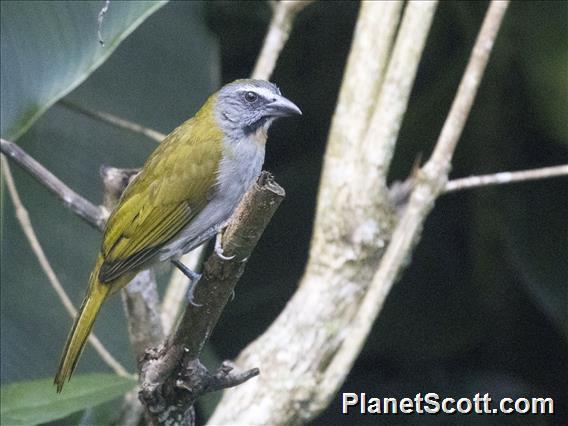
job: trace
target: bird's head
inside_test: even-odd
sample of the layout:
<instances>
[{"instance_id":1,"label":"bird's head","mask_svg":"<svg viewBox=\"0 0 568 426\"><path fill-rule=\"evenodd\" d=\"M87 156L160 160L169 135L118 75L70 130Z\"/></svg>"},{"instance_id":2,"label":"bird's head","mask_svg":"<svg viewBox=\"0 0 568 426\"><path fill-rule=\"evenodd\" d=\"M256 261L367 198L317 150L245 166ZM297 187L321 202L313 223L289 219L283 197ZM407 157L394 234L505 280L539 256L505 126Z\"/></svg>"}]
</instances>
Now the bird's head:
<instances>
[{"instance_id":1,"label":"bird's head","mask_svg":"<svg viewBox=\"0 0 568 426\"><path fill-rule=\"evenodd\" d=\"M235 80L221 88L217 95L215 109L217 119L225 133L232 135L237 138L250 135L259 131L265 132L276 118L298 114L302 114L300 109L293 102L282 96L277 86L267 81L250 79Z\"/></svg>"}]
</instances>

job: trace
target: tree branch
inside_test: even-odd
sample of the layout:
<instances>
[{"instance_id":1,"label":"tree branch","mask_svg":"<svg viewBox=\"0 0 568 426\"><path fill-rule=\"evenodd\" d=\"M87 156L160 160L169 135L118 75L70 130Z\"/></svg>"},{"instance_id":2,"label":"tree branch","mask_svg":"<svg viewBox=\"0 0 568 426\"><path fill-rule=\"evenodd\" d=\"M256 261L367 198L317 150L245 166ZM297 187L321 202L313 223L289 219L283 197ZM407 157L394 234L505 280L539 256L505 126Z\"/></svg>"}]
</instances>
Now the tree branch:
<instances>
[{"instance_id":1,"label":"tree branch","mask_svg":"<svg viewBox=\"0 0 568 426\"><path fill-rule=\"evenodd\" d=\"M371 238L372 244L360 243L356 249L363 265L369 266L369 276L372 268L366 259L378 257L378 251L389 237L394 217L388 198L383 195L387 193L386 184L378 179L376 166L367 161L367 157L361 156L361 142L364 138L381 92L385 74L401 14L403 2L361 2L359 14L343 80L328 139L318 196L312 244L308 270L318 262L323 270L334 270L340 274L341 265L345 260L342 254L351 251L352 235L358 233L353 229L353 224L370 223L379 233ZM372 192L377 197L369 198L360 196L366 175L374 186ZM365 286L370 277L366 280L362 279L355 287ZM354 175L364 177L355 182ZM319 270L313 270L314 275L320 275ZM351 295L358 299L357 291ZM344 278L349 281L350 272ZM362 94L360 87L366 87ZM339 205L347 208L336 209ZM347 300L348 304L357 301Z\"/></svg>"},{"instance_id":2,"label":"tree branch","mask_svg":"<svg viewBox=\"0 0 568 426\"><path fill-rule=\"evenodd\" d=\"M194 294L196 303L203 305L199 307L188 305L175 333L169 337L165 345L157 350L147 351L146 356L140 367L141 373L141 384L140 397L156 424L168 423L173 420L190 417L191 406L200 395L215 390L239 384L258 374L258 369L254 368L243 372L234 373L226 364L213 376L198 362L202 348L209 337L245 268L246 263L270 219L284 197L284 190L264 171L258 181L244 197L224 234L223 249L227 256L235 255L234 259L227 261L221 259L213 253L205 264L203 274Z\"/></svg>"},{"instance_id":3,"label":"tree branch","mask_svg":"<svg viewBox=\"0 0 568 426\"><path fill-rule=\"evenodd\" d=\"M78 194L71 189L17 145L10 141L4 139L0 139L0 150L4 154L32 176L61 200L64 206L68 208L89 224L101 230L103 229L107 216L103 210Z\"/></svg>"},{"instance_id":4,"label":"tree branch","mask_svg":"<svg viewBox=\"0 0 568 426\"><path fill-rule=\"evenodd\" d=\"M273 11L273 15L269 27L261 52L257 60L252 76L255 79L263 79L268 80L274 69L278 58L285 44L289 37L294 19L298 13L314 0L291 1L287 0L280 0L272 7Z\"/></svg>"},{"instance_id":5,"label":"tree branch","mask_svg":"<svg viewBox=\"0 0 568 426\"><path fill-rule=\"evenodd\" d=\"M27 209L24 206L18 194L8 162L3 154L1 158L2 172L6 180L6 184L15 210L16 216L25 235L41 267L66 310L73 319L77 315L77 311L61 284L49 262L33 228ZM124 376L131 376L127 371L110 353L96 336L94 333L91 333L88 340L104 362L119 375ZM2 141L3 146L5 141Z\"/></svg>"},{"instance_id":6,"label":"tree branch","mask_svg":"<svg viewBox=\"0 0 568 426\"><path fill-rule=\"evenodd\" d=\"M490 5L459 88L431 158L418 173L418 178L411 195L409 203L396 227L389 245L381 261L378 269L353 321L345 334L346 338L327 369L325 379L321 382L321 387L334 386L343 381L361 350L375 320L382 308L386 298L396 278L404 267L405 262L419 238L423 224L437 197L442 193L447 177L452 156L476 94L499 28L508 4L504 1L493 1Z\"/></svg>"},{"instance_id":7,"label":"tree branch","mask_svg":"<svg viewBox=\"0 0 568 426\"><path fill-rule=\"evenodd\" d=\"M368 124L368 128L358 152L362 161L367 161L373 164L373 176L364 176L365 187L362 192L370 194L376 194L374 187L377 180L386 186L386 178L394 152L395 146L418 68L437 5L437 1L409 1L406 7L397 38L388 65L375 110Z\"/></svg>"},{"instance_id":8,"label":"tree branch","mask_svg":"<svg viewBox=\"0 0 568 426\"><path fill-rule=\"evenodd\" d=\"M423 169L428 176L437 177L439 181L439 192L446 182L452 156L470 111L494 44L497 33L509 2L493 0L490 5L468 64L447 118L430 159Z\"/></svg>"},{"instance_id":9,"label":"tree branch","mask_svg":"<svg viewBox=\"0 0 568 426\"><path fill-rule=\"evenodd\" d=\"M159 143L167 136L160 132L125 119L106 112L94 110L78 105L65 99L61 99L57 103L71 110L82 114L88 117L104 122L113 126L133 132L141 134Z\"/></svg>"},{"instance_id":10,"label":"tree branch","mask_svg":"<svg viewBox=\"0 0 568 426\"><path fill-rule=\"evenodd\" d=\"M516 183L550 178L564 176L568 176L568 165L561 165L528 170L509 172L502 172L494 174L475 176L451 180L447 182L443 193L448 193L481 187Z\"/></svg>"}]
</instances>

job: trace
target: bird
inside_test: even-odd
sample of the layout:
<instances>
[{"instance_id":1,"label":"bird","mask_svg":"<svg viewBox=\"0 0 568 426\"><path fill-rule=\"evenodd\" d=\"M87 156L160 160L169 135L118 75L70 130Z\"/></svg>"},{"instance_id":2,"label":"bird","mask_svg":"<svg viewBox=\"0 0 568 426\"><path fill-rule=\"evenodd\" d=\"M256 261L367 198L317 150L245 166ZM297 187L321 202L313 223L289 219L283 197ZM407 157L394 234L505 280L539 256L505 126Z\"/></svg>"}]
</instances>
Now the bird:
<instances>
[{"instance_id":1,"label":"bird","mask_svg":"<svg viewBox=\"0 0 568 426\"><path fill-rule=\"evenodd\" d=\"M241 79L225 85L217 92L210 96L194 116L172 131L149 156L141 170L129 183L107 221L103 235L102 243L89 279L86 294L66 341L54 380L58 394L62 391L65 381L71 378L103 302L130 282L138 272L161 262L170 261L190 278L190 288L194 288L200 276L180 262L179 257L217 236L214 251L223 258L228 259L222 252L219 236L242 198L260 174L264 160L268 129L277 118L303 114L297 106L284 96L276 85L265 80ZM192 303L192 292L188 295Z\"/></svg>"}]
</instances>

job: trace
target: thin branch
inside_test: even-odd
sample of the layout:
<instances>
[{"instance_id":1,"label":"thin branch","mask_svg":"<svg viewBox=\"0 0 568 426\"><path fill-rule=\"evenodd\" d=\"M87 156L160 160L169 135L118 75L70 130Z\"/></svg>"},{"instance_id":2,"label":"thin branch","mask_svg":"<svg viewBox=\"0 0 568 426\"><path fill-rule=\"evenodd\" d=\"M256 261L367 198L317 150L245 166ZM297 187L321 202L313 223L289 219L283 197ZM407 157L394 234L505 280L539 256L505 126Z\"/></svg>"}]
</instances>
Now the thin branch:
<instances>
[{"instance_id":1,"label":"thin branch","mask_svg":"<svg viewBox=\"0 0 568 426\"><path fill-rule=\"evenodd\" d=\"M272 19L261 51L252 74L252 78L268 80L272 74L278 58L285 44L289 37L294 19L298 13L314 0L310 0L294 1L282 0L274 4L271 4L273 12Z\"/></svg>"},{"instance_id":2,"label":"thin branch","mask_svg":"<svg viewBox=\"0 0 568 426\"><path fill-rule=\"evenodd\" d=\"M57 103L71 110L82 114L88 117L104 122L113 126L127 130L132 132L141 134L159 143L167 136L160 132L125 119L109 113L90 109L76 104L67 100L61 99Z\"/></svg>"},{"instance_id":3,"label":"thin branch","mask_svg":"<svg viewBox=\"0 0 568 426\"><path fill-rule=\"evenodd\" d=\"M68 313L73 318L77 315L77 311L64 289L52 268L39 241L31 223L28 211L24 206L18 194L8 162L3 154L1 158L2 172L6 180L6 184L20 225L42 269L47 276L49 281ZM89 342L108 366L116 372L119 376L132 377L127 371L107 350L93 332L89 337Z\"/></svg>"},{"instance_id":4,"label":"thin branch","mask_svg":"<svg viewBox=\"0 0 568 426\"><path fill-rule=\"evenodd\" d=\"M209 336L226 303L230 297L238 280L244 271L246 263L266 227L285 196L285 192L273 179L269 173L263 171L258 181L246 194L234 214L230 224L225 231L223 237L223 250L227 256L236 256L232 261L223 261L216 255L211 256L205 264L202 281L195 291L196 303L203 303L203 308L188 307L170 343L174 344L183 344L188 349L191 356L199 356L203 343Z\"/></svg>"},{"instance_id":5,"label":"thin branch","mask_svg":"<svg viewBox=\"0 0 568 426\"><path fill-rule=\"evenodd\" d=\"M343 170L346 163L351 163L350 159L359 156L361 149L361 142L364 138L380 92L400 19L403 2L392 2L370 1L360 3L360 10L334 116L326 149L324 173L338 172L333 176L324 175L324 180L336 183L327 190L325 185L321 185L320 190L336 192L336 187L343 181L349 181L352 175ZM327 202L330 198L326 193L318 197L318 202ZM328 212L328 208L318 208L318 215ZM365 95L361 96L361 87L365 87ZM340 163L343 167L333 167L333 163Z\"/></svg>"},{"instance_id":6,"label":"thin branch","mask_svg":"<svg viewBox=\"0 0 568 426\"><path fill-rule=\"evenodd\" d=\"M361 143L359 154L364 156L361 160L373 163L377 176L364 176L367 187L361 191L371 194L377 193L373 189L378 180L384 185L393 155L395 146L406 110L418 68L437 5L437 1L408 1L381 89L380 94L376 107L368 125L368 129Z\"/></svg>"},{"instance_id":7,"label":"thin branch","mask_svg":"<svg viewBox=\"0 0 568 426\"><path fill-rule=\"evenodd\" d=\"M452 180L446 183L443 193L448 193L487 186L510 184L521 182L564 176L568 176L568 164L566 165L554 166L528 170L509 172L502 172L488 175L474 176Z\"/></svg>"},{"instance_id":8,"label":"thin branch","mask_svg":"<svg viewBox=\"0 0 568 426\"><path fill-rule=\"evenodd\" d=\"M426 174L440 176L441 189L446 182L452 156L472 106L494 44L497 33L509 2L508 0L493 0L490 5L468 64L447 118L428 164L423 168Z\"/></svg>"},{"instance_id":9,"label":"thin branch","mask_svg":"<svg viewBox=\"0 0 568 426\"><path fill-rule=\"evenodd\" d=\"M4 139L0 139L0 151L25 170L39 182L53 193L63 202L64 206L68 208L89 224L101 230L103 229L107 216L103 210L78 194L66 185L42 165L34 159L21 148L13 142Z\"/></svg>"},{"instance_id":10,"label":"thin branch","mask_svg":"<svg viewBox=\"0 0 568 426\"><path fill-rule=\"evenodd\" d=\"M376 318L382 309L386 298L396 278L400 273L414 246L417 242L426 217L432 208L435 200L441 193L446 181L452 156L476 94L499 28L508 5L507 1L493 1L490 5L453 104L431 158L419 172L418 181L412 192L410 200L394 232L390 243L355 318L346 332L344 341L331 363L320 386L324 389L330 387L336 388L337 384L343 382L360 352Z\"/></svg>"},{"instance_id":11,"label":"thin branch","mask_svg":"<svg viewBox=\"0 0 568 426\"><path fill-rule=\"evenodd\" d=\"M246 266L246 261L250 256L265 228L284 197L284 191L271 177L264 171L259 180L244 197L224 234L223 250L227 256L235 255L233 260L222 260L214 252L205 264L203 274L194 294L196 302L203 306L188 306L174 334L170 336L163 347L154 351L147 351L146 357L141 366L141 384L140 397L155 423L166 424L173 419L185 418L194 402L199 396L214 389L218 389L237 385L258 374L258 369L254 368L243 372L230 372L232 367L228 370L223 365L216 375L211 375L199 362L199 357L205 343L208 339Z\"/></svg>"}]
</instances>

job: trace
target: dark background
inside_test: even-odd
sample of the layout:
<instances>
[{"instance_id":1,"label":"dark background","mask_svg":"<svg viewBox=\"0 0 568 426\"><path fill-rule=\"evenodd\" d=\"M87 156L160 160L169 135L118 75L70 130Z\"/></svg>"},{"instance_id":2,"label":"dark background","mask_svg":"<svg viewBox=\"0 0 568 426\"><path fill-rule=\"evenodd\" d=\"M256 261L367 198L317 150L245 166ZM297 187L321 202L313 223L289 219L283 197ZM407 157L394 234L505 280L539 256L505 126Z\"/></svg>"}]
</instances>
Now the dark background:
<instances>
[{"instance_id":1,"label":"dark background","mask_svg":"<svg viewBox=\"0 0 568 426\"><path fill-rule=\"evenodd\" d=\"M568 196L566 178L511 186L472 190L441 197L426 224L423 237L405 274L393 289L361 355L335 401L314 424L375 424L378 418L356 414L341 418L341 392L366 392L368 396L412 397L418 392L433 392L457 398L487 392L495 399L505 396L553 396L559 413L564 416L568 400L567 307L567 233L566 219ZM272 78L305 112L300 122L278 122L268 145L265 168L273 172L289 194L264 236L242 280L234 304L224 314L211 342L232 356L269 325L291 296L305 265L326 138L351 40L358 3L318 3L307 8L300 16ZM566 163L568 128L559 108L566 112L567 96L566 75L554 74L555 61L567 60L567 38L566 3L513 2L507 14L477 99L457 152L451 176L456 177ZM463 71L486 8L483 2L444 2L438 8L401 133L391 175L393 179L405 179L418 155L426 160L439 133ZM210 26L220 39L224 83L251 72L270 12L255 5L215 4L208 15ZM468 418L451 416L445 422L562 424L567 418L503 417ZM442 423L443 416L381 417L379 421L406 424ZM271 271L269 281L263 271Z\"/></svg>"},{"instance_id":2,"label":"dark background","mask_svg":"<svg viewBox=\"0 0 568 426\"><path fill-rule=\"evenodd\" d=\"M380 422L407 424L565 424L568 398L568 273L567 184L566 178L473 190L442 196L427 221L410 266L393 289L363 351L334 402L313 424L372 424ZM301 119L277 121L271 132L265 164L288 194L261 240L236 291L236 298L226 309L209 344L210 361L234 357L275 319L292 295L305 266L326 139L359 7L356 2L318 2L302 11L271 79L304 111ZM151 17L120 46L112 57L68 98L83 105L108 111L166 132L194 113L207 94L222 84L251 74L270 18L269 5L258 2L170 3ZM472 112L458 147L451 176L456 177L568 163L567 2L513 2L510 6ZM2 236L2 378L3 382L51 376L70 321L52 294L15 221L6 196ZM405 179L417 157L427 158L441 129L487 6L485 2L442 2L438 7L397 146L390 179ZM102 199L97 170L101 162L123 167L140 166L155 144L138 136L102 125L55 105L18 143L75 189L94 201ZM502 397L553 397L556 416L381 416L341 416L341 392L365 392L370 396L412 397L417 393L435 392L457 398L489 393L496 400ZM100 235L71 214L24 173L14 170L20 191L55 270L78 304ZM96 332L121 361L133 367L119 298L114 299L98 321ZM78 371L98 371L106 369L91 349L87 349ZM199 413L203 420L214 397L202 404Z\"/></svg>"}]
</instances>

